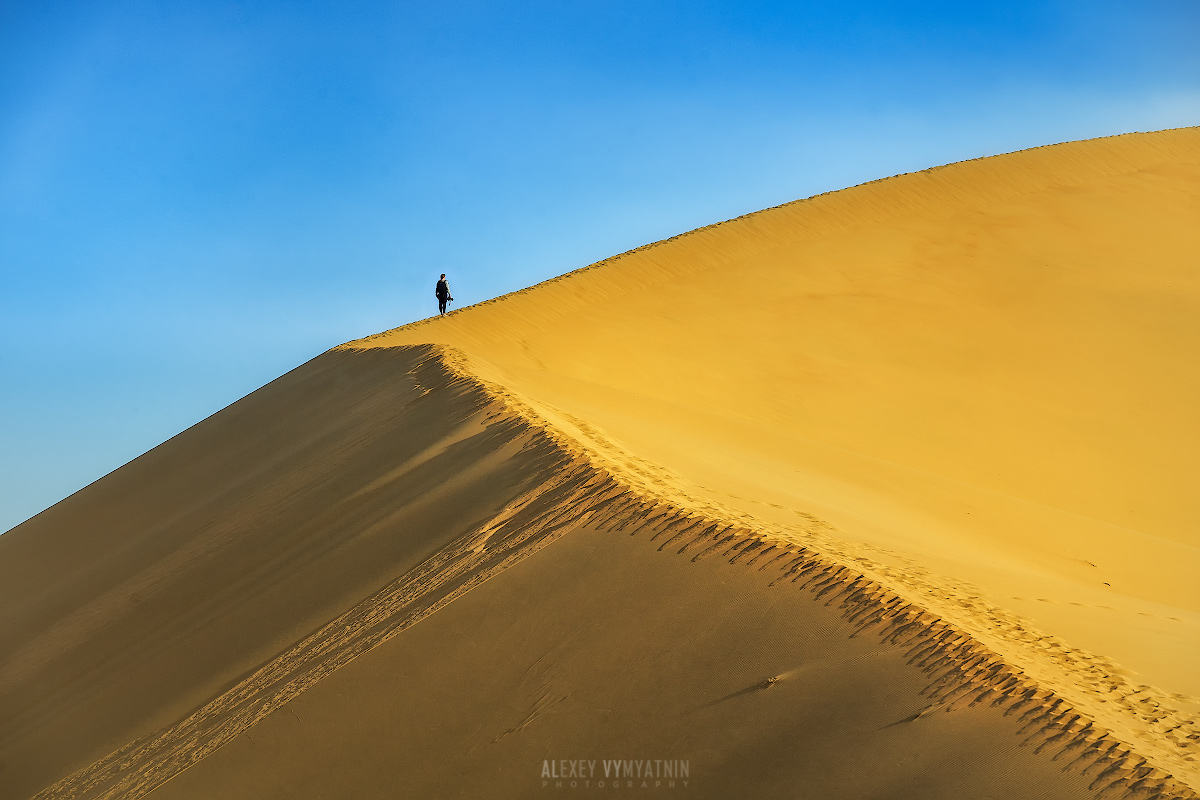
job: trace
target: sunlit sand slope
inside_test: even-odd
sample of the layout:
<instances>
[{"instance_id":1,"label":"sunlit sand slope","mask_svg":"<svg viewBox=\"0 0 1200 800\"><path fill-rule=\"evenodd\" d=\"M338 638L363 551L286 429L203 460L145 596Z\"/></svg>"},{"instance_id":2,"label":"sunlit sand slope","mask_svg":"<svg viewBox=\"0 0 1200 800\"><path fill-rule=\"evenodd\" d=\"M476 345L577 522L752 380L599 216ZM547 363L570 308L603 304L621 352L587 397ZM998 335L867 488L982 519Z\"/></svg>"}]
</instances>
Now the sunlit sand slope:
<instances>
[{"instance_id":1,"label":"sunlit sand slope","mask_svg":"<svg viewBox=\"0 0 1200 800\"><path fill-rule=\"evenodd\" d=\"M803 538L811 516L830 524L823 550L858 560L1042 679L1108 719L1108 725L1194 770L1200 666L1200 386L1200 131L1194 128L1057 145L900 176L750 215L636 250L514 295L350 344L355 349L434 341L462 350L472 371L496 382L633 483Z\"/></svg>"}]
</instances>

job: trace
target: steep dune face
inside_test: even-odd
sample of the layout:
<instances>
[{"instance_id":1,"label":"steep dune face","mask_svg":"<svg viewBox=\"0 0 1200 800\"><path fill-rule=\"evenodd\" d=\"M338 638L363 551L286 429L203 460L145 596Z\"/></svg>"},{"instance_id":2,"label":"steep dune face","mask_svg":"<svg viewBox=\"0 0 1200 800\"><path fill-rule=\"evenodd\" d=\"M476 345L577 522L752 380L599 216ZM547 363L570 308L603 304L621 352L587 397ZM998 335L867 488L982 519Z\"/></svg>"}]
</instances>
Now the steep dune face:
<instances>
[{"instance_id":1,"label":"steep dune face","mask_svg":"<svg viewBox=\"0 0 1200 800\"><path fill-rule=\"evenodd\" d=\"M329 353L290 373L3 536L0 552L0 798L24 798L132 742L161 739L149 764L177 754L172 726L215 698L226 697L211 719L230 725L244 703L269 697L275 682L255 672L332 619L341 615L496 516L514 499L545 481L563 457L531 443L530 434L495 418L494 403L476 387L449 378L427 349L359 354ZM240 687L247 695L229 706L230 687ZM114 796L136 796L126 786ZM293 654L291 665L308 662Z\"/></svg>"},{"instance_id":2,"label":"steep dune face","mask_svg":"<svg viewBox=\"0 0 1200 800\"><path fill-rule=\"evenodd\" d=\"M322 355L0 538L0 798L513 796L553 790L564 760L668 761L688 768L689 794L705 796L1192 798L1200 784L1195 669L1200 640L1200 542L1196 539L1200 373L1200 131L1189 129L1054 146L890 179L755 214L658 243L502 299L348 344Z\"/></svg>"}]
</instances>

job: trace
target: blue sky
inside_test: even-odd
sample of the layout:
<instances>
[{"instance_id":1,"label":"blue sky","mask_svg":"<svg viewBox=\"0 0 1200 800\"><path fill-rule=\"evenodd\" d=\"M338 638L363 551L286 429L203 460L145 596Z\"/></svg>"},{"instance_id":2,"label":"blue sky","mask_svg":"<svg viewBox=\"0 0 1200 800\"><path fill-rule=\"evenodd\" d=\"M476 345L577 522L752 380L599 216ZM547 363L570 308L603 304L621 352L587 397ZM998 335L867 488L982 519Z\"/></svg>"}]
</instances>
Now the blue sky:
<instances>
[{"instance_id":1,"label":"blue sky","mask_svg":"<svg viewBox=\"0 0 1200 800\"><path fill-rule=\"evenodd\" d=\"M905 171L1058 141L1200 123L1200 9L1194 0L1119 2L892 3L640 2L16 2L0 0L0 530L7 529L332 345L431 314L436 274L448 272L460 306L505 293L653 240L771 205Z\"/></svg>"}]
</instances>

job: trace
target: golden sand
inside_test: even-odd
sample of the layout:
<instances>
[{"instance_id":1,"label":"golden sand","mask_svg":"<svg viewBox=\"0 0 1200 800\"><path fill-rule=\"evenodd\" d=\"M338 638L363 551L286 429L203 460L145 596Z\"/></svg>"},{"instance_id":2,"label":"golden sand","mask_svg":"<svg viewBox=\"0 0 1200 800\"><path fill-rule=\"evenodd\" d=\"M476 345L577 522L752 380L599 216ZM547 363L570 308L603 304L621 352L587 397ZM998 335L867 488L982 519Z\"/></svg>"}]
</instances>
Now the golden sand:
<instances>
[{"instance_id":1,"label":"golden sand","mask_svg":"<svg viewBox=\"0 0 1200 800\"><path fill-rule=\"evenodd\" d=\"M1200 580L1200 454L1200 129L1185 129L1057 145L905 175L782 206L656 243L504 298L342 345L0 538L0 721L1 797L294 797L317 786L329 796L533 793L543 758L606 757L630 741L654 758L691 757L704 796L988 796L1189 796L1200 784Z\"/></svg>"}]
</instances>

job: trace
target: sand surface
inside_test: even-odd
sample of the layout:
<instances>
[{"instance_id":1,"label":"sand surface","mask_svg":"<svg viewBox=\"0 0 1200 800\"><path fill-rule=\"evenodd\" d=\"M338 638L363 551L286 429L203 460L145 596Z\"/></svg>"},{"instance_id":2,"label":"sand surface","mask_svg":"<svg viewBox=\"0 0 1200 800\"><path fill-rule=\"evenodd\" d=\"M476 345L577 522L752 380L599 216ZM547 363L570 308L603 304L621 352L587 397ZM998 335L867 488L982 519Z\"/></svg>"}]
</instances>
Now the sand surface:
<instances>
[{"instance_id":1,"label":"sand surface","mask_svg":"<svg viewBox=\"0 0 1200 800\"><path fill-rule=\"evenodd\" d=\"M874 637L851 637L855 628L791 582L771 587L779 571L713 557L694 563L685 555L659 551L648 530L622 526L617 530L576 529L408 631L351 663L251 730L150 795L156 800L201 798L388 797L400 789L411 797L561 796L571 783L593 795L613 791L603 760L686 760L688 778L652 778L648 783L660 793L718 798L807 796L849 798L907 796L928 798L1087 797L1088 776L1061 773L1059 763L995 743L1021 741L1018 721L982 707L913 718L933 704L918 693L929 681L897 648L880 648ZM564 783L541 777L546 759L599 761ZM414 769L415 764L438 764L438 770Z\"/></svg>"},{"instance_id":2,"label":"sand surface","mask_svg":"<svg viewBox=\"0 0 1200 800\"><path fill-rule=\"evenodd\" d=\"M1191 796L1200 784L1200 492L1200 129L1186 129L1058 145L905 175L782 206L657 243L516 294L349 344L310 362L0 538L0 797L434 797L598 791L541 786L542 762L563 759L684 759L690 766L688 793L706 796L989 797Z\"/></svg>"}]
</instances>

